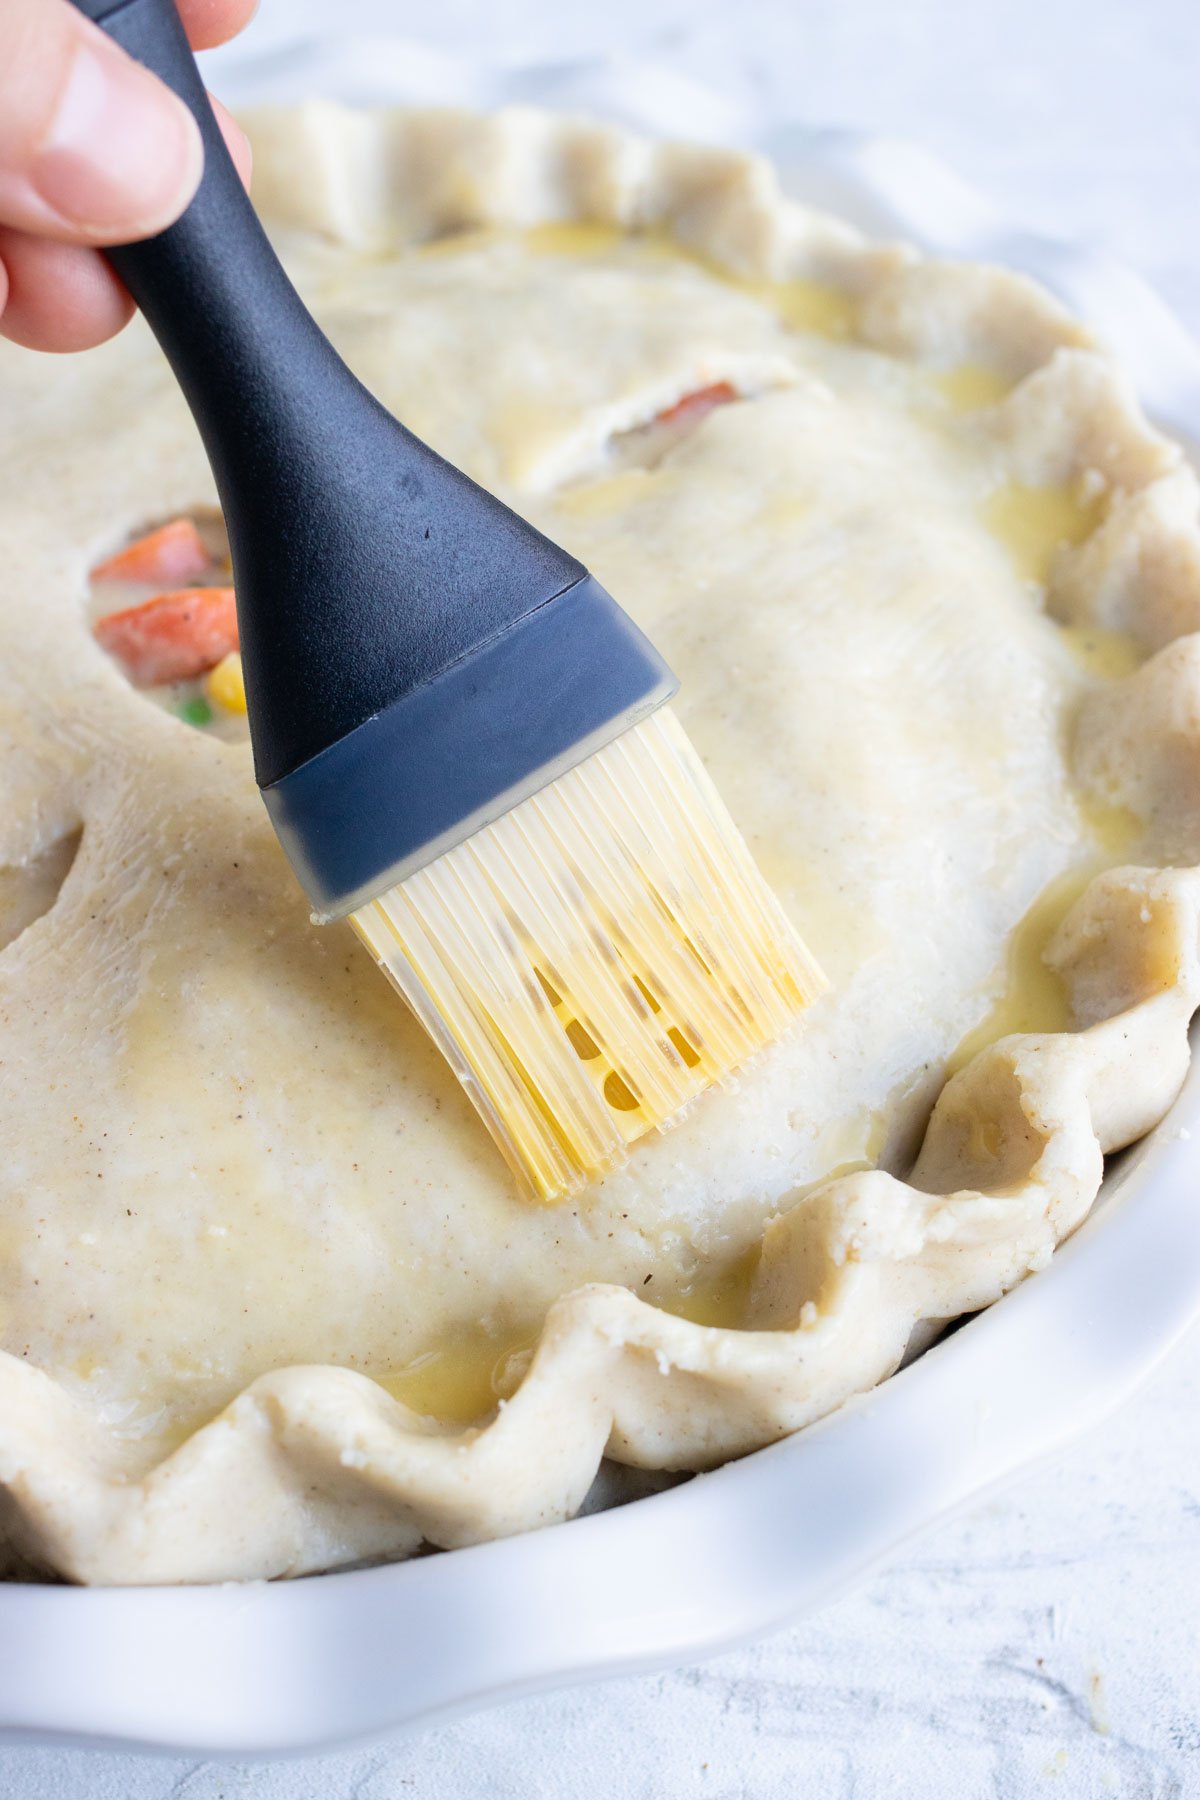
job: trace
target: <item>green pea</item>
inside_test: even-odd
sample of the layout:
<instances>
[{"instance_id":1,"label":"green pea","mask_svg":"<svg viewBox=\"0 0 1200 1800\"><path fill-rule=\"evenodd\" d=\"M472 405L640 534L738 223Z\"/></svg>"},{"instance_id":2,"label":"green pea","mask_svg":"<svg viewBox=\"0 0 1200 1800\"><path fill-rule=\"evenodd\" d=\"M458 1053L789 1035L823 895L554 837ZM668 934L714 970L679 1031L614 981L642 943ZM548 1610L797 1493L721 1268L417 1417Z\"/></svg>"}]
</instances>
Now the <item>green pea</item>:
<instances>
[{"instance_id":1,"label":"green pea","mask_svg":"<svg viewBox=\"0 0 1200 1800\"><path fill-rule=\"evenodd\" d=\"M185 722L196 727L204 727L211 723L214 715L212 708L206 699L199 694L182 702L177 709L177 716Z\"/></svg>"}]
</instances>

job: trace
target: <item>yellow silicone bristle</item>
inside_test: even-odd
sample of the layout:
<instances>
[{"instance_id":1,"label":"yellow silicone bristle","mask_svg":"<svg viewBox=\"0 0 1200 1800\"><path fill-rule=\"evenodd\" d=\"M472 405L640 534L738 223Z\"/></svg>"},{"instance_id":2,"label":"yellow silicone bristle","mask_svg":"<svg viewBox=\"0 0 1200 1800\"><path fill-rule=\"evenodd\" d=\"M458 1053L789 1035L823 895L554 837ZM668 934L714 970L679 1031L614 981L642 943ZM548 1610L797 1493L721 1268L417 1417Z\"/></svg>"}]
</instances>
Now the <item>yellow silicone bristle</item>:
<instances>
[{"instance_id":1,"label":"yellow silicone bristle","mask_svg":"<svg viewBox=\"0 0 1200 1800\"><path fill-rule=\"evenodd\" d=\"M449 1059L514 1171L538 1200L558 1200L619 1161L635 1139L673 1119L696 1095L782 1035L826 983L756 866L683 730L667 709L661 710L351 917L355 928Z\"/></svg>"}]
</instances>

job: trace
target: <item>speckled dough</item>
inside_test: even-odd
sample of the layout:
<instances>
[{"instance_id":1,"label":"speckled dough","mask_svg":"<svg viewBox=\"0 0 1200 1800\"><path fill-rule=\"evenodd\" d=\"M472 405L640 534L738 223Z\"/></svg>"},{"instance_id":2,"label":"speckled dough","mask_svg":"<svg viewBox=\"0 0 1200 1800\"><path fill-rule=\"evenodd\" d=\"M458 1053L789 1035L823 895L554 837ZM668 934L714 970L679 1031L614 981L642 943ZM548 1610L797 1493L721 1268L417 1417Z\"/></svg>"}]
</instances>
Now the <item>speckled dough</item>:
<instances>
[{"instance_id":1,"label":"speckled dough","mask_svg":"<svg viewBox=\"0 0 1200 1800\"><path fill-rule=\"evenodd\" d=\"M344 926L315 929L267 825L244 748L204 738L138 696L91 640L83 611L88 566L135 528L214 498L204 455L166 369L140 325L88 357L54 362L0 346L0 938L0 1469L11 1558L90 1582L209 1580L293 1573L523 1530L578 1508L604 1454L653 1470L706 1467L800 1427L891 1372L922 1325L987 1304L1044 1261L1092 1204L1104 1153L1147 1130L1178 1090L1198 995L1199 806L1200 536L1195 480L1079 326L1020 277L927 262L784 202L765 164L542 115L366 114L320 105L256 119L256 193L310 302L354 366L397 414L588 562L662 647L683 679L680 713L757 855L834 984L802 1029L572 1205L542 1210L518 1200L472 1108ZM1048 943L1073 1028L971 1040L1002 994L1015 929L1046 887L1072 870L1079 895ZM463 1427L418 1400L422 1361L504 1355L524 1377L488 1419ZM719 382L739 393L664 451L642 428L688 393ZM1077 653L1117 635L1137 668L1115 677Z\"/></svg>"}]
</instances>

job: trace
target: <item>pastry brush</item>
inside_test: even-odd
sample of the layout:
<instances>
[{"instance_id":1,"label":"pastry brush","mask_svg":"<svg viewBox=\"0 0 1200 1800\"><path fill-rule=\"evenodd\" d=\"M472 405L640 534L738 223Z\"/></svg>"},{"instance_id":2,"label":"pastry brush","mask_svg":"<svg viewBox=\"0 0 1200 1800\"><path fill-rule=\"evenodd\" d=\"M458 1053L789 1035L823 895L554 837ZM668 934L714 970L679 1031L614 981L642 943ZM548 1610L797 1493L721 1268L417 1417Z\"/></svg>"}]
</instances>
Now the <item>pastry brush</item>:
<instances>
[{"instance_id":1,"label":"pastry brush","mask_svg":"<svg viewBox=\"0 0 1200 1800\"><path fill-rule=\"evenodd\" d=\"M678 685L663 659L586 568L400 426L339 359L284 274L232 166L171 0L76 0L84 13L172 86L197 116L206 149L203 182L183 218L156 238L111 251L112 260L159 340L201 431L229 531L256 777L279 839L321 923L346 915L446 1057L528 1193L553 1200L621 1160L629 1145L785 1032L824 983L666 704Z\"/></svg>"}]
</instances>

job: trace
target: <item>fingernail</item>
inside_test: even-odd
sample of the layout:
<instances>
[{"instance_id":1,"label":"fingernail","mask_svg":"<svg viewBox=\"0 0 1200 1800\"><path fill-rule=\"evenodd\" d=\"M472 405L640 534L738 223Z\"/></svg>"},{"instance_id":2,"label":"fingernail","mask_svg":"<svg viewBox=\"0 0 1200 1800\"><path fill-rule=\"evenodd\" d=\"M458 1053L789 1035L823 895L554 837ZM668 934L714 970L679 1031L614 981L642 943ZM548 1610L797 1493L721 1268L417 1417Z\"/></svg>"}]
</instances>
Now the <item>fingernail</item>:
<instances>
[{"instance_id":1,"label":"fingernail","mask_svg":"<svg viewBox=\"0 0 1200 1800\"><path fill-rule=\"evenodd\" d=\"M203 150L197 126L184 105L143 69L112 46L85 38L79 42L50 128L31 169L31 182L43 201L63 219L101 236L108 231L131 239L165 227L187 203L203 169Z\"/></svg>"}]
</instances>

